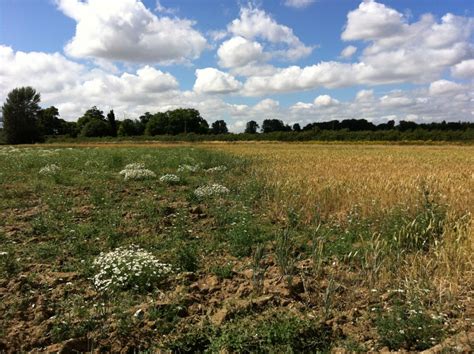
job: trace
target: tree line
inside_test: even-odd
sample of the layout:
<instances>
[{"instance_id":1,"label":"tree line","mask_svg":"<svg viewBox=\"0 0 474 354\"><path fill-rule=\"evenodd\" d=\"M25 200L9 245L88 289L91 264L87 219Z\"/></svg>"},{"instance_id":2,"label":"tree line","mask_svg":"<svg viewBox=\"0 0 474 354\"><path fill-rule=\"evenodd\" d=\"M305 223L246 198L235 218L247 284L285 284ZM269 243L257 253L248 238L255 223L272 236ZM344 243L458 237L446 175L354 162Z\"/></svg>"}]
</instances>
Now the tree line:
<instances>
[{"instance_id":1,"label":"tree line","mask_svg":"<svg viewBox=\"0 0 474 354\"><path fill-rule=\"evenodd\" d=\"M288 141L313 140L474 140L474 123L466 122L417 123L410 121L401 121L396 125L394 120L379 124L375 124L364 119L348 119L340 121L336 120L310 123L302 127L297 123L291 126L278 119L264 119L261 126L254 120L247 122L244 133L238 134L230 134L225 121L218 120L209 125L196 109L182 108L154 113L147 112L135 119L116 120L113 109L106 114L94 105L73 123L60 118L58 109L53 106L44 109L39 106L40 94L32 87L21 87L10 91L2 108L3 118L3 134L5 142L13 144L41 142L50 137L88 138L158 136L165 140L185 139L190 140L208 140L211 134L213 139L226 140L284 140ZM162 138L175 136L176 138Z\"/></svg>"}]
</instances>

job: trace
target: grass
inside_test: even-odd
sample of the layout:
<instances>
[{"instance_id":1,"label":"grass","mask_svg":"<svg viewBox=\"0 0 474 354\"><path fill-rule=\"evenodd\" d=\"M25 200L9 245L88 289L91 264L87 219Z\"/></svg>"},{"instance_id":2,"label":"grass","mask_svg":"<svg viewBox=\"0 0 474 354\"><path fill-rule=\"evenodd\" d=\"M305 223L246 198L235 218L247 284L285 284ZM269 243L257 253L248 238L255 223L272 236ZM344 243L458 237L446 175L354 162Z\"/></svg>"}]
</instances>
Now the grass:
<instances>
[{"instance_id":1,"label":"grass","mask_svg":"<svg viewBox=\"0 0 474 354\"><path fill-rule=\"evenodd\" d=\"M275 352L326 351L339 347L354 350L390 349L423 350L456 333L470 330L468 313L473 267L473 205L474 148L467 146L412 146L260 143L208 144L107 145L93 144L74 147L45 146L0 149L0 290L0 325L2 336L0 348L22 351L47 348L72 340L105 351L152 351L158 349L177 351ZM130 278L141 282L111 291L98 291L91 280L100 271L93 263L100 254L136 245L159 261L170 265L174 271L155 282L152 274L133 274L139 270L130 267ZM143 163L157 178L125 181L119 173L128 163ZM196 197L196 188L214 183L227 187L230 192L209 197ZM61 168L53 174L39 175L40 168L54 163ZM158 180L164 174L177 174L181 181L171 184ZM177 169L184 164L201 167L196 171ZM227 166L226 170L205 172L215 166Z\"/></svg>"}]
</instances>

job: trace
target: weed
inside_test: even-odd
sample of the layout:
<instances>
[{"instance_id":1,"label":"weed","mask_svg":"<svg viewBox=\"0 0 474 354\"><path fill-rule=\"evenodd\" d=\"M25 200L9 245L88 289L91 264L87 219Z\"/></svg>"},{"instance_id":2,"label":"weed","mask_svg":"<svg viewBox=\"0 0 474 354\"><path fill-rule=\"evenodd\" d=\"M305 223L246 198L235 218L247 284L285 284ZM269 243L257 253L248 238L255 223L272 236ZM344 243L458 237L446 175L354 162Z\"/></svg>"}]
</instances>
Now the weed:
<instances>
[{"instance_id":1,"label":"weed","mask_svg":"<svg viewBox=\"0 0 474 354\"><path fill-rule=\"evenodd\" d=\"M232 279L234 275L233 268L233 263L230 262L222 265L216 265L212 267L211 268L211 272L221 279Z\"/></svg>"},{"instance_id":2,"label":"weed","mask_svg":"<svg viewBox=\"0 0 474 354\"><path fill-rule=\"evenodd\" d=\"M184 244L178 248L176 255L176 264L178 268L184 270L184 271L195 272L199 269L199 258L198 251L197 247L191 244Z\"/></svg>"},{"instance_id":3,"label":"weed","mask_svg":"<svg viewBox=\"0 0 474 354\"><path fill-rule=\"evenodd\" d=\"M296 258L295 260L294 250L295 246L289 229L285 229L277 234L275 249L275 258L281 274L285 279L290 290L292 286L292 281L296 270L295 266Z\"/></svg>"},{"instance_id":4,"label":"weed","mask_svg":"<svg viewBox=\"0 0 474 354\"><path fill-rule=\"evenodd\" d=\"M268 265L265 265L265 249L263 244L259 244L255 249L252 259L252 278L253 288L255 293L260 294L263 292L263 285L265 274L268 268Z\"/></svg>"},{"instance_id":5,"label":"weed","mask_svg":"<svg viewBox=\"0 0 474 354\"><path fill-rule=\"evenodd\" d=\"M441 321L427 314L425 310L419 306L414 306L408 307L407 305L398 303L388 312L383 312L379 314L376 320L376 327L380 337L380 342L382 346L388 346L390 350L397 350L402 348L419 351L427 349L439 342L443 338L444 332Z\"/></svg>"}]
</instances>

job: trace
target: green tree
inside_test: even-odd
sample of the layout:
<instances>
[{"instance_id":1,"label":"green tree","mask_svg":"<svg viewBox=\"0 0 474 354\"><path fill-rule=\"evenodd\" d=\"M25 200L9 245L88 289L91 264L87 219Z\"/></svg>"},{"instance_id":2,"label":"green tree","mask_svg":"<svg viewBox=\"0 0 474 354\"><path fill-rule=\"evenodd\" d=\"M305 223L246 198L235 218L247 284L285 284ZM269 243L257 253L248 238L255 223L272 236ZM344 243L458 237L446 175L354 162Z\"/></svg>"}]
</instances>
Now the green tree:
<instances>
[{"instance_id":1,"label":"green tree","mask_svg":"<svg viewBox=\"0 0 474 354\"><path fill-rule=\"evenodd\" d=\"M117 130L118 130L114 112L112 109L107 115L107 120L110 126L110 135L114 137L118 136L117 135Z\"/></svg>"},{"instance_id":2,"label":"green tree","mask_svg":"<svg viewBox=\"0 0 474 354\"><path fill-rule=\"evenodd\" d=\"M118 135L121 136L133 136L140 135L143 133L142 129L141 124L139 121L135 121L131 119L126 119L120 122L119 121Z\"/></svg>"},{"instance_id":3,"label":"green tree","mask_svg":"<svg viewBox=\"0 0 474 354\"><path fill-rule=\"evenodd\" d=\"M211 133L216 134L227 134L228 132L228 130L226 122L223 120L218 120L214 122L213 122L211 126Z\"/></svg>"},{"instance_id":4,"label":"green tree","mask_svg":"<svg viewBox=\"0 0 474 354\"><path fill-rule=\"evenodd\" d=\"M64 134L64 125L65 121L59 118L59 112L57 108L53 106L45 109L40 110L38 117L38 124L42 134L47 135L59 135Z\"/></svg>"},{"instance_id":5,"label":"green tree","mask_svg":"<svg viewBox=\"0 0 474 354\"><path fill-rule=\"evenodd\" d=\"M245 133L252 134L256 134L259 127L258 123L256 121L250 120L252 121L247 122L245 130Z\"/></svg>"},{"instance_id":6,"label":"green tree","mask_svg":"<svg viewBox=\"0 0 474 354\"><path fill-rule=\"evenodd\" d=\"M83 116L78 119L77 123L77 127L80 132L80 136L94 137L111 136L111 126L108 120L104 116L103 111L99 110L95 105L85 112ZM112 118L115 120L115 117Z\"/></svg>"},{"instance_id":7,"label":"green tree","mask_svg":"<svg viewBox=\"0 0 474 354\"><path fill-rule=\"evenodd\" d=\"M100 120L95 119L90 121L84 126L83 127L81 131L81 135L85 137L100 137L109 136L110 134L110 126L107 122Z\"/></svg>"},{"instance_id":8,"label":"green tree","mask_svg":"<svg viewBox=\"0 0 474 354\"><path fill-rule=\"evenodd\" d=\"M148 121L146 127L146 135L152 135L169 134L173 135L185 133L190 133L203 134L208 133L209 127L207 121L202 118L198 110L189 108L185 109L182 108L161 113L161 112L154 114Z\"/></svg>"},{"instance_id":9,"label":"green tree","mask_svg":"<svg viewBox=\"0 0 474 354\"><path fill-rule=\"evenodd\" d=\"M4 123L4 132L7 143L11 144L32 143L40 141L42 137L38 124L38 117L41 109L39 105L40 99L40 93L31 87L23 87L12 90L8 95L6 101L2 107Z\"/></svg>"},{"instance_id":10,"label":"green tree","mask_svg":"<svg viewBox=\"0 0 474 354\"><path fill-rule=\"evenodd\" d=\"M290 126L284 124L282 120L274 119L267 119L263 121L262 126L262 131L263 133L267 133L281 131L291 131L291 127L288 127Z\"/></svg>"}]
</instances>

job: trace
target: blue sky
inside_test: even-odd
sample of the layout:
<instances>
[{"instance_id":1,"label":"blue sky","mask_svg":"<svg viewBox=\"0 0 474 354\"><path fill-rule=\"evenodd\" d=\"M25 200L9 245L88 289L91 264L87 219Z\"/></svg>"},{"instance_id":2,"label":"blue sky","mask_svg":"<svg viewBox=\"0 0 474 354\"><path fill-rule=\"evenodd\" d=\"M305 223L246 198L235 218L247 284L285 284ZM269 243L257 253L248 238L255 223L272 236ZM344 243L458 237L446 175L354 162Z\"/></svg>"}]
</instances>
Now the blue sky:
<instances>
[{"instance_id":1,"label":"blue sky","mask_svg":"<svg viewBox=\"0 0 474 354\"><path fill-rule=\"evenodd\" d=\"M233 131L239 131L250 118L259 121L269 117L279 118L289 123L351 118L364 118L378 122L390 119L425 121L456 120L474 121L473 79L474 75L474 2L469 0L435 1L431 0L365 1L335 0L264 0L256 2L225 0L143 0L0 0L0 68L0 100L4 100L10 89L30 84L41 92L43 105L56 105L65 119L74 120L91 105L117 111L120 117L134 118L146 111L154 112L184 106L197 107L209 122L224 118Z\"/></svg>"}]
</instances>

